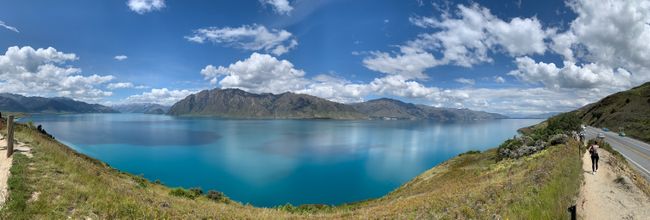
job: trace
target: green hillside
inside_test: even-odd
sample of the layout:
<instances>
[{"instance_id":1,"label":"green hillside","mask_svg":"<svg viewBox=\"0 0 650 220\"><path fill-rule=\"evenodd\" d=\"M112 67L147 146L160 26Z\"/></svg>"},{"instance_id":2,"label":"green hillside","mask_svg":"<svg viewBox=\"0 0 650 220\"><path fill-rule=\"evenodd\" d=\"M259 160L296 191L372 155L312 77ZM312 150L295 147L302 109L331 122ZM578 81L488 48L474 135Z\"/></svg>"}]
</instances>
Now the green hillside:
<instances>
[{"instance_id":1,"label":"green hillside","mask_svg":"<svg viewBox=\"0 0 650 220\"><path fill-rule=\"evenodd\" d=\"M621 92L608 96L597 102L586 106L575 111L585 123L595 127L606 127L614 131L623 131L630 136L643 140L650 143L650 82L626 91Z\"/></svg>"}]
</instances>

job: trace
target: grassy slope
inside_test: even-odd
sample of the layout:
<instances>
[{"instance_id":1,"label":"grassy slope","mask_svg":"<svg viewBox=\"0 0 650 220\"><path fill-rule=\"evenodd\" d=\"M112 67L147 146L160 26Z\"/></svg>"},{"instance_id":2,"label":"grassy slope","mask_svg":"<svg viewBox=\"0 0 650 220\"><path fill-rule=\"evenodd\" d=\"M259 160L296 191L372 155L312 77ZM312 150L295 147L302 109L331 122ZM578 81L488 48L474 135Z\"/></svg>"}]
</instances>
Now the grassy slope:
<instances>
[{"instance_id":1,"label":"grassy slope","mask_svg":"<svg viewBox=\"0 0 650 220\"><path fill-rule=\"evenodd\" d=\"M650 82L649 82L635 88L608 96L597 102L576 110L584 122L590 125L598 127L606 127L615 131L619 131L621 127L627 134L631 136L647 142L650 142Z\"/></svg>"},{"instance_id":2,"label":"grassy slope","mask_svg":"<svg viewBox=\"0 0 650 220\"><path fill-rule=\"evenodd\" d=\"M249 218L258 219L281 218L346 218L350 217L377 218L441 218L446 219L469 218L491 218L496 215L517 219L543 218L554 219L566 218L566 208L571 205L582 181L581 164L575 144L554 146L533 155L515 160L506 160L495 162L496 150L491 150L483 153L469 154L454 158L424 173L382 198L334 207L285 207L274 209L259 208L233 203L214 202L204 197L190 199L168 195L170 189L162 185L154 184L132 175L119 172L98 161L72 151L66 146L42 136L34 130L20 124L16 137L32 146L33 158L16 155L10 179L10 198L5 208L0 211L0 218L7 219L77 218L168 218L198 219L203 218ZM28 201L32 192L40 192L36 202Z\"/></svg>"}]
</instances>

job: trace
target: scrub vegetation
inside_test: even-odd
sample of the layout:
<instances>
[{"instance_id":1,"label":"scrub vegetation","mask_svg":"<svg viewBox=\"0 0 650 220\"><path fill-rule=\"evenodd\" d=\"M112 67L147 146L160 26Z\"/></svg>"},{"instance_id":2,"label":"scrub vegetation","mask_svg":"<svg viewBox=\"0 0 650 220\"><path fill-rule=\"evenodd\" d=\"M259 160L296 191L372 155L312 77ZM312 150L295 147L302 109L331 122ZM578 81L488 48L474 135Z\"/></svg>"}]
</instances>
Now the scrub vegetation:
<instances>
[{"instance_id":1,"label":"scrub vegetation","mask_svg":"<svg viewBox=\"0 0 650 220\"><path fill-rule=\"evenodd\" d=\"M273 208L260 208L242 204L229 199L222 193L215 191L204 192L200 189L172 188L147 180L142 177L118 171L104 163L76 152L64 145L23 124L16 126L16 138L32 147L33 158L29 158L19 154L15 155L9 180L10 190L9 200L0 212L1 219L60 219L69 217L76 219L89 217L95 219L191 219L214 218L237 219L322 218L436 218L447 219L492 218L497 217L515 219L558 219L567 218L566 209L573 204L582 180L581 160L577 142L571 140L566 143L547 147L535 153L515 159L511 158L498 159L497 149L467 153L451 159L427 171L383 197L359 202L335 206L325 205L286 205Z\"/></svg>"}]
</instances>

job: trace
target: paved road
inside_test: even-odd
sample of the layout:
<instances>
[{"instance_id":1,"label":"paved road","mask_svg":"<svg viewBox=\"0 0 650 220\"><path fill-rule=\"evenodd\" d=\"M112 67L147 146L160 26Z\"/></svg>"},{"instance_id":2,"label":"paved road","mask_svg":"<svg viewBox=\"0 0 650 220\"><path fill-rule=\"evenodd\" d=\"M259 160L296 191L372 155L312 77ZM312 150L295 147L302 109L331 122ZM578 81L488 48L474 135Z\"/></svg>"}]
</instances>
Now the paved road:
<instances>
[{"instance_id":1,"label":"paved road","mask_svg":"<svg viewBox=\"0 0 650 220\"><path fill-rule=\"evenodd\" d=\"M611 132L605 132L600 129L592 127L587 127L585 131L587 139L596 138L598 133L603 133L605 136L605 141L610 144L613 148L623 155L632 165L650 181L650 144L646 143L627 137L620 137L617 133Z\"/></svg>"}]
</instances>

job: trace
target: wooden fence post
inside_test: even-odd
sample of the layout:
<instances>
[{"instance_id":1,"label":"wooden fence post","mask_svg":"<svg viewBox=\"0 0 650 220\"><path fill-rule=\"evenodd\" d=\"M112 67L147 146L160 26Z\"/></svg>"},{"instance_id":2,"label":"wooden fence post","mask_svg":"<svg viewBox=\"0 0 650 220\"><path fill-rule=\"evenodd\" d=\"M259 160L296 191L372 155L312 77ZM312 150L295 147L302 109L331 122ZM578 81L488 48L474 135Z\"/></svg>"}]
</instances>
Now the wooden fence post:
<instances>
[{"instance_id":1,"label":"wooden fence post","mask_svg":"<svg viewBox=\"0 0 650 220\"><path fill-rule=\"evenodd\" d=\"M7 136L8 136L6 140L7 140L7 157L11 157L13 153L14 135L14 124L13 119L14 121L14 117L13 115L9 115L7 121L8 126L7 131Z\"/></svg>"}]
</instances>

